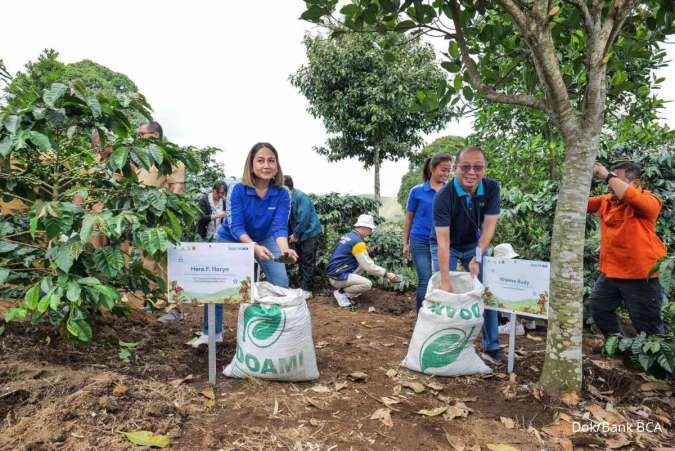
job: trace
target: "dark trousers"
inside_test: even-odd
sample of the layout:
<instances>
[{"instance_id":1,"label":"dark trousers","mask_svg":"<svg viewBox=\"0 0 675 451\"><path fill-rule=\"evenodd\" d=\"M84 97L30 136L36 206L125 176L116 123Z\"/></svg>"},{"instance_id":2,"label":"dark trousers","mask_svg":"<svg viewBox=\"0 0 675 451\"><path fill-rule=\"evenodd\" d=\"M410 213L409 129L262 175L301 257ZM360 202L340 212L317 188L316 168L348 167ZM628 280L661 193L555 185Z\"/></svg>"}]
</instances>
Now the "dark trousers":
<instances>
[{"instance_id":1,"label":"dark trousers","mask_svg":"<svg viewBox=\"0 0 675 451\"><path fill-rule=\"evenodd\" d=\"M297 253L299 258L298 262L300 267L301 277L300 287L304 290L309 292L313 291L313 282L317 251L320 239L320 235L319 235L293 244L293 248Z\"/></svg>"},{"instance_id":2,"label":"dark trousers","mask_svg":"<svg viewBox=\"0 0 675 451\"><path fill-rule=\"evenodd\" d=\"M664 334L664 327L661 317L661 306L663 298L662 288L657 278L636 280L607 278L604 274L600 274L593 288L590 298L591 309L594 321L605 336L622 333L615 311L623 303L628 311L633 326L638 333L644 332L648 335Z\"/></svg>"}]
</instances>

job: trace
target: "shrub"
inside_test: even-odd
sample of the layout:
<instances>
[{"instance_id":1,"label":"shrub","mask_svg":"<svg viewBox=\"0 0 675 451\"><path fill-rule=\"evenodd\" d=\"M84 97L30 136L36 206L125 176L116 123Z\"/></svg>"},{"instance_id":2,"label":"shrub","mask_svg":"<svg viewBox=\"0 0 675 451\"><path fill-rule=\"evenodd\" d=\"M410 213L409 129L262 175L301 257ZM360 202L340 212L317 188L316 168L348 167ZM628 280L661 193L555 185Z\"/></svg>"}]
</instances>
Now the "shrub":
<instances>
[{"instance_id":1,"label":"shrub","mask_svg":"<svg viewBox=\"0 0 675 451\"><path fill-rule=\"evenodd\" d=\"M5 319L30 317L33 323L46 319L63 334L84 341L92 340L92 322L105 310L120 312L121 302L120 290L141 290L151 298L163 297L166 287L161 277L144 268L143 260L145 256L160 261L164 258L169 241L177 242L182 236L182 223L193 223L198 210L192 201L162 189L140 185L133 166L149 169L154 165L162 176L169 173L180 160L191 170L199 168L194 156L168 141L137 139L128 111L149 117L148 105L140 94L107 95L90 89L77 80L65 83L53 83L39 95L11 99L21 104L21 109L9 104L0 109L0 194L5 202L19 200L24 207L10 216L0 216L0 297L23 298L23 304L7 312ZM102 144L100 149L92 148L91 133L96 128ZM96 161L95 152L109 147L112 153L102 161Z\"/></svg>"},{"instance_id":2,"label":"shrub","mask_svg":"<svg viewBox=\"0 0 675 451\"><path fill-rule=\"evenodd\" d=\"M341 236L352 229L360 214L372 214L377 224L383 220L377 213L381 203L373 198L351 195L341 195L337 193L330 193L325 195L310 194L322 227L322 235L318 246L315 273L315 287L322 287L328 286L326 275L326 267L332 251ZM297 285L299 278L299 270L298 265L291 265L289 269L289 276L292 283Z\"/></svg>"}]
</instances>

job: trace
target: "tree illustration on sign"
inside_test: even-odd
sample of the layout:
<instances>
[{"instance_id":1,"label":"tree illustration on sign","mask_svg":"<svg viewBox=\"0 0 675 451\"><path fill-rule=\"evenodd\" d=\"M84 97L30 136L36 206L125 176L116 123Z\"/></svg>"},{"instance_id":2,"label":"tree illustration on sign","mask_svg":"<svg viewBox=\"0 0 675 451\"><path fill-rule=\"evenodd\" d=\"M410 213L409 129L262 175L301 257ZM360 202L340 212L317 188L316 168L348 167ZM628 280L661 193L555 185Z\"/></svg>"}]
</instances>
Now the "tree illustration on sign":
<instances>
[{"instance_id":1,"label":"tree illustration on sign","mask_svg":"<svg viewBox=\"0 0 675 451\"><path fill-rule=\"evenodd\" d=\"M250 302L250 300L251 280L249 276L246 276L240 283L239 293L241 300L241 302L246 303Z\"/></svg>"},{"instance_id":2,"label":"tree illustration on sign","mask_svg":"<svg viewBox=\"0 0 675 451\"><path fill-rule=\"evenodd\" d=\"M544 293L540 294L539 298L537 303L539 307L539 313L542 314L546 314L546 306L548 302L548 292L544 290Z\"/></svg>"},{"instance_id":3,"label":"tree illustration on sign","mask_svg":"<svg viewBox=\"0 0 675 451\"><path fill-rule=\"evenodd\" d=\"M183 294L184 290L178 283L175 279L170 282L170 301L177 302L184 302L187 300Z\"/></svg>"}]
</instances>

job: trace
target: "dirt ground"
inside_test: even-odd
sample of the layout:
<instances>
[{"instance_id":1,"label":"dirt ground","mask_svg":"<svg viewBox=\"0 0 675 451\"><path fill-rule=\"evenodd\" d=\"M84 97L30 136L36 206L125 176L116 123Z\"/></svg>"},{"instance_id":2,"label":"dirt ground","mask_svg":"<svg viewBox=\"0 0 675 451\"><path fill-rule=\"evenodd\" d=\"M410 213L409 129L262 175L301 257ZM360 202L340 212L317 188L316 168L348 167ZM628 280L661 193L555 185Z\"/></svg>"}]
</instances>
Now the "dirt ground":
<instances>
[{"instance_id":1,"label":"dirt ground","mask_svg":"<svg viewBox=\"0 0 675 451\"><path fill-rule=\"evenodd\" d=\"M67 343L46 327L11 322L0 339L0 450L111 450L136 448L120 432L144 430L170 437L169 449L183 450L250 449L334 450L353 449L393 450L436 449L656 449L674 444L671 423L675 404L671 385L625 369L620 360L594 356L586 360L584 399L549 399L536 384L544 357L545 326L517 340L518 359L515 374L510 377L501 366L492 375L450 378L429 377L397 367L406 353L415 320L412 295L373 291L352 311L338 309L328 292L318 294L310 303L320 380L303 383L227 379L221 369L234 357L237 305L227 305L225 339L217 352L219 375L210 406L206 347L196 351L185 344L200 328L201 310L195 306L185 307L185 320L167 326L156 323L156 316L136 309L127 319L103 318L95 329L95 344L86 346ZM602 423L632 430L575 431L575 425L597 425ZM128 363L119 358L119 341L137 343ZM448 410L436 416L425 416L416 412L442 407ZM348 376L356 371L366 373L365 380Z\"/></svg>"}]
</instances>

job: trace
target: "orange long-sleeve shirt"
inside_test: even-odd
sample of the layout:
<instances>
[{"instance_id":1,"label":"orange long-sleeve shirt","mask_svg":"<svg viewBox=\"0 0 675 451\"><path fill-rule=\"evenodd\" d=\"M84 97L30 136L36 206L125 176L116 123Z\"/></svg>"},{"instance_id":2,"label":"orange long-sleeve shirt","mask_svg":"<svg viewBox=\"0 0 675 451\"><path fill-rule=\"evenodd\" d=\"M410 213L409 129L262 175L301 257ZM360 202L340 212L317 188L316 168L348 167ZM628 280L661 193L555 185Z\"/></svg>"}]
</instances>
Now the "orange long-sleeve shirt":
<instances>
[{"instance_id":1,"label":"orange long-sleeve shirt","mask_svg":"<svg viewBox=\"0 0 675 451\"><path fill-rule=\"evenodd\" d=\"M656 224L661 208L661 200L649 191L628 186L621 200L609 194L589 198L587 210L590 213L597 213L600 218L600 231L601 237L599 270L609 278L630 279L646 279L657 260L666 255L666 248L664 244L656 234Z\"/></svg>"}]
</instances>

